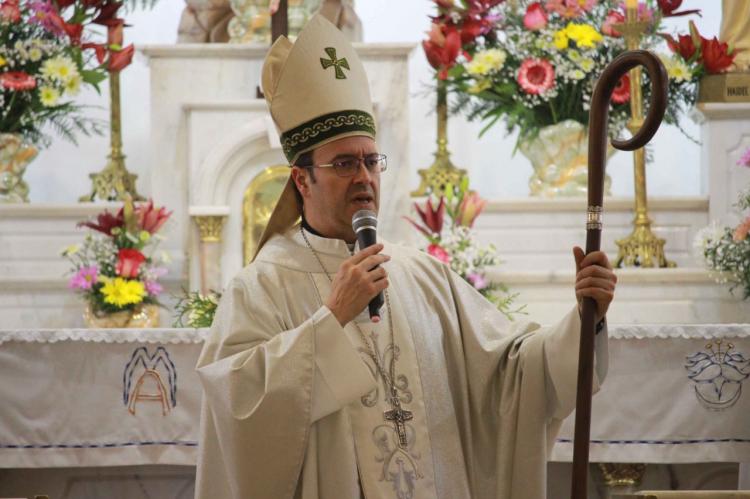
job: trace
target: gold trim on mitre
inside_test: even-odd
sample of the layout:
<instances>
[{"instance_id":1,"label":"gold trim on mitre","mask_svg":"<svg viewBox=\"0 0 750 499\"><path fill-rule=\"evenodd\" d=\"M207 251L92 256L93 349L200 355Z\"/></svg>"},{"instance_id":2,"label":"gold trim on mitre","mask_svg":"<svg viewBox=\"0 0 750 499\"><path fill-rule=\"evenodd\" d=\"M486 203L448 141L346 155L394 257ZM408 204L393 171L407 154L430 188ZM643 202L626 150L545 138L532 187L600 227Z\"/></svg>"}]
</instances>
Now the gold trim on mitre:
<instances>
[{"instance_id":1,"label":"gold trim on mitre","mask_svg":"<svg viewBox=\"0 0 750 499\"><path fill-rule=\"evenodd\" d=\"M341 31L318 13L306 24L294 43L282 36L273 44L264 62L261 79L263 90L271 115L279 133L283 150L291 165L304 153L339 139L352 136L365 136L375 139L376 131L367 76L357 53ZM254 259L262 247L274 234L284 232L299 220L302 210L297 198L295 184L290 176L256 248Z\"/></svg>"}]
</instances>

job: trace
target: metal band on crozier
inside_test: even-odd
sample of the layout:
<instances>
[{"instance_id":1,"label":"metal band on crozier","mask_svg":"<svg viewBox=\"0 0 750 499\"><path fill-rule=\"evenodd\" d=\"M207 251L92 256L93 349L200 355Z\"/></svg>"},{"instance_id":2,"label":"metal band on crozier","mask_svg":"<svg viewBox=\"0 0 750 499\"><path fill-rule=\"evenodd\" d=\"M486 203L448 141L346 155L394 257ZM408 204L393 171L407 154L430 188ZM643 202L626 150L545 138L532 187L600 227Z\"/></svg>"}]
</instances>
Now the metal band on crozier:
<instances>
[{"instance_id":1,"label":"metal band on crozier","mask_svg":"<svg viewBox=\"0 0 750 499\"><path fill-rule=\"evenodd\" d=\"M368 133L374 137L376 132L374 119L369 113L357 110L345 110L331 113L318 117L281 134L281 142L284 153L287 159L292 162L297 154L305 150L309 150L316 145L336 135L359 131Z\"/></svg>"}]
</instances>

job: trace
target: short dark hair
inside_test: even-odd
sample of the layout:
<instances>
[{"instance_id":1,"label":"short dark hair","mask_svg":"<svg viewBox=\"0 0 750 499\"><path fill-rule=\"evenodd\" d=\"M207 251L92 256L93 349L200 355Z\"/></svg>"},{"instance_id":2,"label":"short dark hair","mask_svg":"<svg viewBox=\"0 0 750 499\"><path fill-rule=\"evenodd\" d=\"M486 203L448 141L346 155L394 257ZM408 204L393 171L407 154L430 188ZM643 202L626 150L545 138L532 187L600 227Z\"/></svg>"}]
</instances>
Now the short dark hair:
<instances>
[{"instance_id":1,"label":"short dark hair","mask_svg":"<svg viewBox=\"0 0 750 499\"><path fill-rule=\"evenodd\" d=\"M315 183L316 181L314 174L313 161L313 151L308 151L301 154L294 163L293 166L295 166L306 169L309 173L310 178L312 183ZM295 195L300 206L303 204L303 199L295 183Z\"/></svg>"}]
</instances>

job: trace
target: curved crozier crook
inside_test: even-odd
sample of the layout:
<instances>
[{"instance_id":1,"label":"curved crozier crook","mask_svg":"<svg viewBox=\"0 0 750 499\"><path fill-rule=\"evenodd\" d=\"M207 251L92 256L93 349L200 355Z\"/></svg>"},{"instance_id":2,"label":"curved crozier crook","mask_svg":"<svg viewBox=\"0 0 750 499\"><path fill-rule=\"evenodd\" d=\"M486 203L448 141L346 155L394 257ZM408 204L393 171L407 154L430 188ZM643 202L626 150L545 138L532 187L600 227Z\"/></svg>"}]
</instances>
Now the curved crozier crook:
<instances>
[{"instance_id":1,"label":"curved crozier crook","mask_svg":"<svg viewBox=\"0 0 750 499\"><path fill-rule=\"evenodd\" d=\"M640 50L622 53L605 68L596 85L592 97L589 120L588 221L587 226L586 253L600 250L602 225L601 218L603 206L604 172L606 161L606 146L608 138L608 118L611 94L623 75L631 69L639 65L646 67L652 87L650 106L643 124L636 134L628 140L612 140L613 147L623 150L634 150L644 146L653 137L663 118L667 101L667 73L661 61L650 52ZM593 376L596 303L592 298L584 298L581 313L581 323L573 459L573 472L571 498L576 499L586 499L587 493Z\"/></svg>"},{"instance_id":2,"label":"curved crozier crook","mask_svg":"<svg viewBox=\"0 0 750 499\"><path fill-rule=\"evenodd\" d=\"M654 135L662 122L668 100L668 78L666 70L660 59L650 52L643 50L627 51L617 57L605 68L596 85L592 96L589 120L589 205L601 206L602 197L593 200L591 195L603 190L604 168L606 161L606 146L608 139L608 120L610 100L614 89L623 75L638 65L643 65L648 74L652 87L649 109L642 126L634 136L626 140L612 140L612 144L616 149L630 151L638 149L646 145Z\"/></svg>"}]
</instances>

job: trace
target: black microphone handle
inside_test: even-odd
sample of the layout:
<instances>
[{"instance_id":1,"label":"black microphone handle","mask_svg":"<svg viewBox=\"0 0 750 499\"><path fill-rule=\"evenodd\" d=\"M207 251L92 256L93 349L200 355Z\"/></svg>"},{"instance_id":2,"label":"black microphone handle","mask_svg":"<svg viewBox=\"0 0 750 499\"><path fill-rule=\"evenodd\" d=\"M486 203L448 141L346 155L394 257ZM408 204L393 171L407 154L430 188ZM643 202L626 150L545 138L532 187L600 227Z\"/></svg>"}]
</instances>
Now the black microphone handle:
<instances>
[{"instance_id":1,"label":"black microphone handle","mask_svg":"<svg viewBox=\"0 0 750 499\"><path fill-rule=\"evenodd\" d=\"M377 243L377 234L375 228L364 228L357 232L357 238L359 245L359 249L362 250ZM384 303L383 293L381 291L369 302L368 307L370 317L380 316L380 309ZM375 268L379 268L378 264Z\"/></svg>"}]
</instances>

